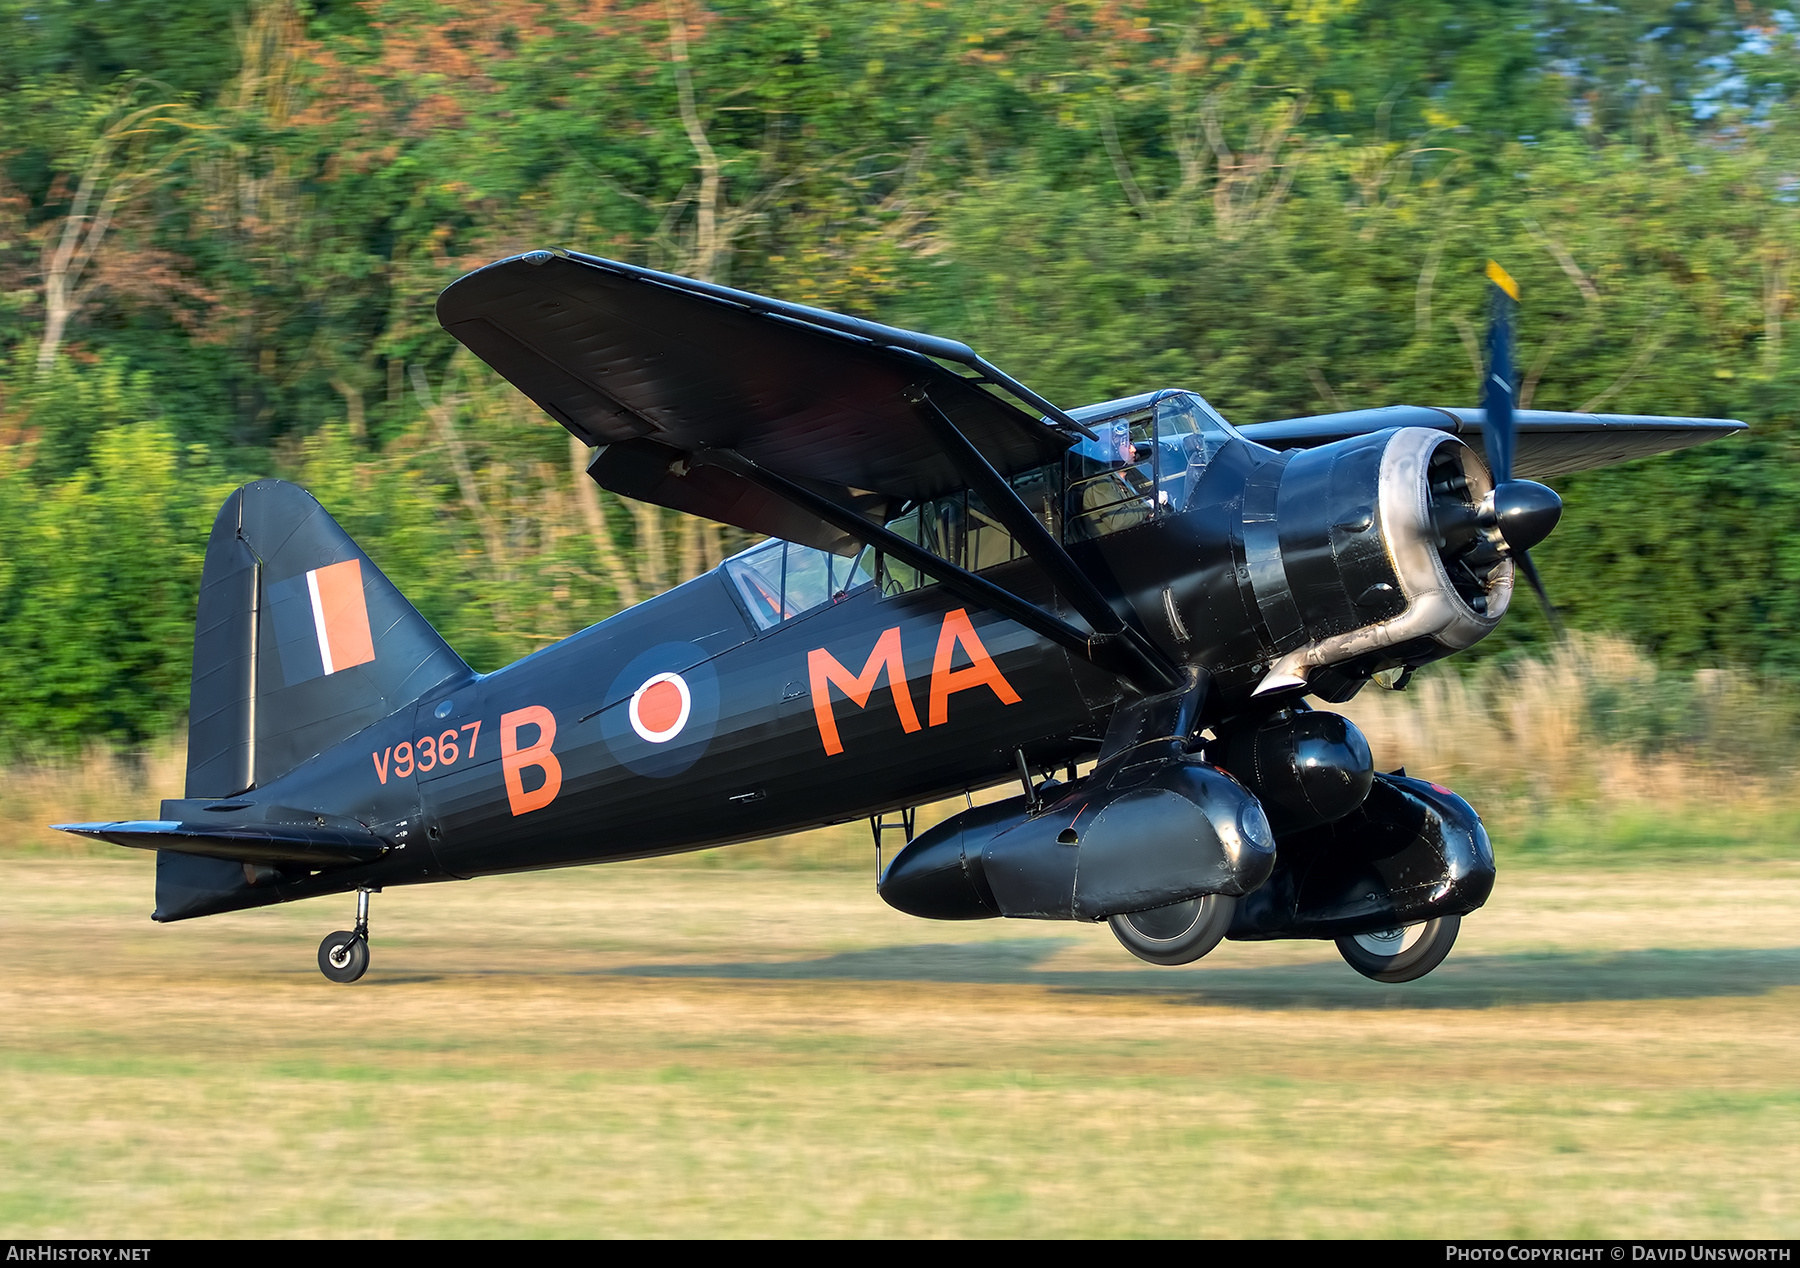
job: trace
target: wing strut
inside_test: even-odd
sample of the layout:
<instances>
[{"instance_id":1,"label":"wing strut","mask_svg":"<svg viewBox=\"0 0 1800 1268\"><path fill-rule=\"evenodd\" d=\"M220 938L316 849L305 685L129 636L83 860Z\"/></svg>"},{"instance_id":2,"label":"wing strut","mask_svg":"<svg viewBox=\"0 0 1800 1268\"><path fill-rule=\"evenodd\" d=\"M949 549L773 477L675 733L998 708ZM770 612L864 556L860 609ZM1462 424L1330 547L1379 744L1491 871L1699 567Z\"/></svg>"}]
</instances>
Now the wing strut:
<instances>
[{"instance_id":1,"label":"wing strut","mask_svg":"<svg viewBox=\"0 0 1800 1268\"><path fill-rule=\"evenodd\" d=\"M706 448L692 455L695 462L722 468L815 515L850 536L871 545L935 579L957 596L991 609L1153 694L1163 692L1180 680L1171 672L1168 682L1134 646L1113 634L1084 632L1029 601L951 563L832 500L763 467L732 449Z\"/></svg>"},{"instance_id":2,"label":"wing strut","mask_svg":"<svg viewBox=\"0 0 1800 1268\"><path fill-rule=\"evenodd\" d=\"M1182 683L1181 673L1156 647L1125 622L1081 568L956 425L924 392L914 403L918 413L960 475L1049 577L1056 590L1093 628L1100 637L1115 642L1132 667L1127 676L1141 685L1154 685L1154 692L1169 691Z\"/></svg>"}]
</instances>

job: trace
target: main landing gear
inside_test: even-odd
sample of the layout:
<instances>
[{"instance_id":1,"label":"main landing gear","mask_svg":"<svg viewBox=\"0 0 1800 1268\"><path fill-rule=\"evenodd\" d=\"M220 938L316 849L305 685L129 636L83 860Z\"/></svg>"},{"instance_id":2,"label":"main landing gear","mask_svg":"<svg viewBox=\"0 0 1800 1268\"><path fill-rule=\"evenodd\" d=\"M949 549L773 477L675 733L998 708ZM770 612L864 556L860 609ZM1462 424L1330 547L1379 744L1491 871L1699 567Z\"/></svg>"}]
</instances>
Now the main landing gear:
<instances>
[{"instance_id":1,"label":"main landing gear","mask_svg":"<svg viewBox=\"0 0 1800 1268\"><path fill-rule=\"evenodd\" d=\"M342 983L354 982L362 977L369 967L370 959L368 934L370 889L364 888L357 891L355 930L332 932L321 942L318 952L318 964L321 972L332 981Z\"/></svg>"},{"instance_id":2,"label":"main landing gear","mask_svg":"<svg viewBox=\"0 0 1800 1268\"><path fill-rule=\"evenodd\" d=\"M1111 917L1109 923L1119 942L1140 959L1158 965L1175 966L1193 963L1212 951L1225 936L1231 924L1238 900L1222 895L1211 895L1156 909ZM1451 915L1402 927L1338 938L1335 946L1353 969L1374 981L1394 984L1414 981L1428 974L1446 959L1459 934L1460 916Z\"/></svg>"},{"instance_id":3,"label":"main landing gear","mask_svg":"<svg viewBox=\"0 0 1800 1268\"><path fill-rule=\"evenodd\" d=\"M1338 938L1335 943L1341 955L1356 971L1373 980L1385 983L1401 983L1415 980L1428 974L1444 960L1453 946L1460 928L1460 916L1451 915L1404 927Z\"/></svg>"},{"instance_id":4,"label":"main landing gear","mask_svg":"<svg viewBox=\"0 0 1800 1268\"><path fill-rule=\"evenodd\" d=\"M1213 894L1156 909L1110 917L1109 924L1119 942L1134 955L1150 963L1167 966L1186 965L1205 956L1223 939L1232 922L1237 900L1227 895Z\"/></svg>"}]
</instances>

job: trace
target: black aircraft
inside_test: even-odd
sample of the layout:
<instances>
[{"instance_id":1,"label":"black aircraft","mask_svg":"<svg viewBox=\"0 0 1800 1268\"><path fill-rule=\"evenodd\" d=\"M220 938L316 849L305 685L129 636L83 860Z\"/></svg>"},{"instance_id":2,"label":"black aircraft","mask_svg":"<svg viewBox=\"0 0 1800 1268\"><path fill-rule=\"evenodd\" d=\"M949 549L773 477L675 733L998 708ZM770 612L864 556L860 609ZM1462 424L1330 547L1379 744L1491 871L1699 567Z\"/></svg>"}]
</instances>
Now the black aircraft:
<instances>
[{"instance_id":1,"label":"black aircraft","mask_svg":"<svg viewBox=\"0 0 1800 1268\"><path fill-rule=\"evenodd\" d=\"M1153 964L1186 964L1231 939L1333 939L1352 968L1379 981L1409 981L1435 968L1494 882L1494 852L1476 811L1447 787L1374 768L1366 740L1347 719L1306 702L1344 703L1369 681L1401 688L1417 667L1467 648L1493 630L1512 600L1516 570L1543 594L1525 551L1550 533L1562 504L1538 479L1679 448L1744 428L1738 421L1514 411L1509 326L1518 291L1497 266L1484 408L1387 407L1234 427L1194 391L1161 390L1064 412L956 342L572 252L535 250L461 277L438 300L444 328L597 451L588 472L603 489L769 536L711 571L487 676L472 671L306 491L272 479L242 486L224 503L207 546L195 630L186 793L153 820L59 826L157 855L156 921L171 921L334 893L357 894L356 927L325 938L317 962L331 980L354 981L368 968L368 895L385 887L690 851L865 817L873 823L880 897L922 918L1106 920L1128 950ZM1015 779L1020 795L967 809L915 837L913 806ZM886 833L905 843L882 869Z\"/></svg>"}]
</instances>

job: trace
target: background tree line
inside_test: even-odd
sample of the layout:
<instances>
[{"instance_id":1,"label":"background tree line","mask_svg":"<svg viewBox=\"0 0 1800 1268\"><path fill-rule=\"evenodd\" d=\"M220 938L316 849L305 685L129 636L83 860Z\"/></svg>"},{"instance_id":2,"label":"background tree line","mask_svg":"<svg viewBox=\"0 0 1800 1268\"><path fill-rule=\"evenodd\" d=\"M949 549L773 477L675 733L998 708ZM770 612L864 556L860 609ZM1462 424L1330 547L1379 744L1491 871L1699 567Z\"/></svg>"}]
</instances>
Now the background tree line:
<instances>
[{"instance_id":1,"label":"background tree line","mask_svg":"<svg viewBox=\"0 0 1800 1268\"><path fill-rule=\"evenodd\" d=\"M1748 0L1314 0L1286 7L1243 0L1107 0L857 3L852 0L318 0L0 0L0 750L65 748L94 736L131 744L173 726L185 706L193 599L211 515L235 482L275 474L305 483L470 661L489 669L716 563L742 535L602 494L581 474L588 453L437 328L434 295L460 273L518 249L560 244L955 336L1068 406L1162 385L1193 386L1241 423L1379 404L1477 402L1483 260L1500 258L1526 288L1519 363L1529 406L1744 417L1751 437L1564 482L1570 513L1540 563L1571 624L1627 634L1667 664L1799 673L1800 471L1793 459L1800 338L1791 340L1800 208L1800 19ZM1503 649L1547 636L1524 614L1491 642Z\"/></svg>"}]
</instances>

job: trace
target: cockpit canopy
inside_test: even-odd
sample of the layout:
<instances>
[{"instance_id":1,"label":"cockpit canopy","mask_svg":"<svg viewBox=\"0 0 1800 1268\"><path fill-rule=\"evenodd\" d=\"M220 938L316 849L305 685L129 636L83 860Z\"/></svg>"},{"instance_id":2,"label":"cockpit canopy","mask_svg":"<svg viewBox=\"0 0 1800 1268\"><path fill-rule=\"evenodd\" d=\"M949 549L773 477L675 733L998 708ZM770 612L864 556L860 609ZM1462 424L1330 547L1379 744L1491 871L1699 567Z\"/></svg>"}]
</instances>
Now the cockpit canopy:
<instances>
[{"instance_id":1,"label":"cockpit canopy","mask_svg":"<svg viewBox=\"0 0 1800 1268\"><path fill-rule=\"evenodd\" d=\"M1087 410L1076 411L1074 416L1096 434L1097 439L1080 441L1065 457L1067 540L1085 540L1130 527L1161 514L1183 511L1203 472L1223 445L1238 435L1200 395L1187 391L1163 391L1091 408L1097 413L1089 419Z\"/></svg>"},{"instance_id":2,"label":"cockpit canopy","mask_svg":"<svg viewBox=\"0 0 1800 1268\"><path fill-rule=\"evenodd\" d=\"M1054 537L1066 543L1089 540L1186 509L1205 469L1227 442L1241 437L1198 393L1165 390L1075 410L1072 415L1096 435L1071 447L1060 461L1020 473L1009 482ZM888 525L892 531L969 570L979 572L1019 558L1024 552L976 494L967 490L910 507ZM889 559L880 568L883 585L892 592L932 584L932 579Z\"/></svg>"},{"instance_id":3,"label":"cockpit canopy","mask_svg":"<svg viewBox=\"0 0 1800 1268\"><path fill-rule=\"evenodd\" d=\"M1054 536L1067 543L1088 540L1185 510L1208 465L1229 441L1243 438L1197 392L1164 390L1077 409L1071 415L1096 435L1071 447L1060 461L1020 472L1009 483ZM886 592L897 593L935 583L932 578L866 547L850 558L790 542L770 539L726 561L725 571L759 627L765 629L834 601L879 578ZM1007 564L1024 552L976 494L967 490L907 506L886 527L951 563L975 572Z\"/></svg>"}]
</instances>

